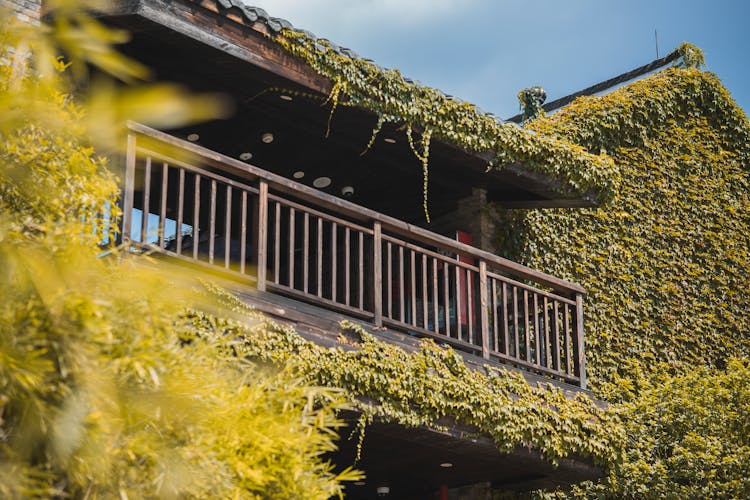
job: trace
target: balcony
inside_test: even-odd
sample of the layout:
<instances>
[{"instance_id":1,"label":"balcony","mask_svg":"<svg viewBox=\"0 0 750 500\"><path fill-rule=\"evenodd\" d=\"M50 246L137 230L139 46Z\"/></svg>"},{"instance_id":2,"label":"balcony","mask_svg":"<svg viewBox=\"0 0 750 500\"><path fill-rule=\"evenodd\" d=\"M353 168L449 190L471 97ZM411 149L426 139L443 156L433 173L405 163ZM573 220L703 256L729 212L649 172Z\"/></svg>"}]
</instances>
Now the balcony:
<instances>
[{"instance_id":1,"label":"balcony","mask_svg":"<svg viewBox=\"0 0 750 500\"><path fill-rule=\"evenodd\" d=\"M586 389L583 326L583 289L577 285L461 243L207 149L135 123L130 123L124 181L122 241L235 278L268 294L290 298L310 306L343 314L382 330L396 331L410 337L427 337L487 362L500 364Z\"/></svg>"}]
</instances>

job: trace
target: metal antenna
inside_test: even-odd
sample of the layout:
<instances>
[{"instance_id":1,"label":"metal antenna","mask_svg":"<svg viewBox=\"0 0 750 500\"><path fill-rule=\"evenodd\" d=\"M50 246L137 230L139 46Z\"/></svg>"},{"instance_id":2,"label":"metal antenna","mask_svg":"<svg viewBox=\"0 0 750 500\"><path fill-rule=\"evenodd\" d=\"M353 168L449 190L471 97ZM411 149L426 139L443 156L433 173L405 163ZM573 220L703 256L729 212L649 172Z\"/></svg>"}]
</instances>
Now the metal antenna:
<instances>
[{"instance_id":1,"label":"metal antenna","mask_svg":"<svg viewBox=\"0 0 750 500\"><path fill-rule=\"evenodd\" d=\"M655 39L656 55L657 60L659 58L659 54L658 37L658 32L655 28Z\"/></svg>"}]
</instances>

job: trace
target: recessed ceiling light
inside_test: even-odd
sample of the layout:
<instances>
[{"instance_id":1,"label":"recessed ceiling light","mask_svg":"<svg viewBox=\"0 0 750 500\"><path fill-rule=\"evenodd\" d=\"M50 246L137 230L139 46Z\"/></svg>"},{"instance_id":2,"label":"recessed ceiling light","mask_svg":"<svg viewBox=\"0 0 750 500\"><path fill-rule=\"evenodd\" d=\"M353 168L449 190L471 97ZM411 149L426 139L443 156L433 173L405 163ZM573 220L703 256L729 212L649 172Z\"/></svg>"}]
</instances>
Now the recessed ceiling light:
<instances>
[{"instance_id":1,"label":"recessed ceiling light","mask_svg":"<svg viewBox=\"0 0 750 500\"><path fill-rule=\"evenodd\" d=\"M396 140L392 138L386 138L383 140L387 143L391 144L395 144L396 142Z\"/></svg>"},{"instance_id":2,"label":"recessed ceiling light","mask_svg":"<svg viewBox=\"0 0 750 500\"><path fill-rule=\"evenodd\" d=\"M192 133L187 136L187 140L193 142L194 142L198 141L200 137L199 134L195 133Z\"/></svg>"},{"instance_id":3,"label":"recessed ceiling light","mask_svg":"<svg viewBox=\"0 0 750 500\"><path fill-rule=\"evenodd\" d=\"M366 484L365 481L357 481L353 483L356 486L364 486Z\"/></svg>"},{"instance_id":4,"label":"recessed ceiling light","mask_svg":"<svg viewBox=\"0 0 750 500\"><path fill-rule=\"evenodd\" d=\"M253 156L252 153L248 152L244 152L239 155L239 159L240 159L244 161L250 160Z\"/></svg>"},{"instance_id":5,"label":"recessed ceiling light","mask_svg":"<svg viewBox=\"0 0 750 500\"><path fill-rule=\"evenodd\" d=\"M440 464L440 467L445 468L449 468L453 467L453 463L447 462L445 462Z\"/></svg>"},{"instance_id":6,"label":"recessed ceiling light","mask_svg":"<svg viewBox=\"0 0 750 500\"><path fill-rule=\"evenodd\" d=\"M332 181L331 178L327 177L317 177L313 182L313 186L319 189L322 189L327 187L331 185Z\"/></svg>"},{"instance_id":7,"label":"recessed ceiling light","mask_svg":"<svg viewBox=\"0 0 750 500\"><path fill-rule=\"evenodd\" d=\"M303 171L295 171L292 175L294 179L300 179L304 178L305 174L305 172Z\"/></svg>"},{"instance_id":8,"label":"recessed ceiling light","mask_svg":"<svg viewBox=\"0 0 750 500\"><path fill-rule=\"evenodd\" d=\"M263 143L268 144L273 142L274 140L274 136L271 132L262 134L261 138Z\"/></svg>"},{"instance_id":9,"label":"recessed ceiling light","mask_svg":"<svg viewBox=\"0 0 750 500\"><path fill-rule=\"evenodd\" d=\"M283 94L279 96L280 98L281 99L285 101L291 101L294 99L290 96L285 94Z\"/></svg>"}]
</instances>

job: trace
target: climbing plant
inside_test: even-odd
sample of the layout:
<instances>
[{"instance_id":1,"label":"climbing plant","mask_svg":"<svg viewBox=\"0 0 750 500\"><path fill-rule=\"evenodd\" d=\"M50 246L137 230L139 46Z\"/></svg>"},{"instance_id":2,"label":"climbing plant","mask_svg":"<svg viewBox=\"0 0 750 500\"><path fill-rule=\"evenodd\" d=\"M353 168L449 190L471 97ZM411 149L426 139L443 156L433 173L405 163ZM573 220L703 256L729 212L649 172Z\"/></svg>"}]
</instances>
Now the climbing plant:
<instances>
[{"instance_id":1,"label":"climbing plant","mask_svg":"<svg viewBox=\"0 0 750 500\"><path fill-rule=\"evenodd\" d=\"M224 292L225 307L234 311L234 317L219 319L196 311L186 316L185 331L199 338L217 339L230 337L238 340L231 349L235 355L288 367L309 384L343 388L350 403L362 413L366 422L374 420L396 423L411 427L422 426L441 427L441 419L447 417L492 438L500 450L508 452L518 447L527 447L537 450L555 464L560 458L572 456L586 457L606 468L618 461L624 441L624 431L616 414L596 406L589 397L581 394L571 398L549 383L533 388L520 374L501 369L487 367L482 371L471 369L456 351L425 340L415 352L408 353L399 347L378 340L353 322L343 322L340 328L349 335L348 349L322 347L302 339L294 330L265 320L248 326L248 318L262 319L260 315L243 303Z\"/></svg>"},{"instance_id":2,"label":"climbing plant","mask_svg":"<svg viewBox=\"0 0 750 500\"><path fill-rule=\"evenodd\" d=\"M610 158L597 152L589 152L577 145L532 133L513 124L504 123L492 116L481 112L473 105L447 96L439 91L408 80L396 69L387 70L367 60L346 55L337 50L326 40L311 38L308 34L290 29L285 29L273 39L290 53L303 59L315 70L333 82L329 98L333 108L339 105L357 106L374 112L378 117L374 129L374 136L386 122L404 128L409 136L415 131L421 132L421 144L417 148L410 137L410 143L423 168L425 185L424 196L426 214L427 178L429 155L428 147L431 139L438 139L471 152L492 154L488 168L499 168L520 162L527 169L548 175L560 182L562 190L567 193L590 194L595 193L602 202L611 197L617 181L617 171Z\"/></svg>"},{"instance_id":3,"label":"climbing plant","mask_svg":"<svg viewBox=\"0 0 750 500\"><path fill-rule=\"evenodd\" d=\"M614 497L745 497L749 494L746 429L748 383L741 381L750 355L750 273L750 126L746 114L738 108L716 76L693 67L703 63L702 52L686 44L680 67L667 69L601 97L581 98L555 114L529 122L528 128L536 133L582 145L591 151L608 153L622 173L619 188L608 207L576 210L537 210L505 212L514 238L504 238L505 253L541 270L577 281L588 289L586 320L587 364L590 385L599 397L623 403L617 407L630 434L625 461L607 481L580 493L589 496L598 493Z\"/></svg>"}]
</instances>

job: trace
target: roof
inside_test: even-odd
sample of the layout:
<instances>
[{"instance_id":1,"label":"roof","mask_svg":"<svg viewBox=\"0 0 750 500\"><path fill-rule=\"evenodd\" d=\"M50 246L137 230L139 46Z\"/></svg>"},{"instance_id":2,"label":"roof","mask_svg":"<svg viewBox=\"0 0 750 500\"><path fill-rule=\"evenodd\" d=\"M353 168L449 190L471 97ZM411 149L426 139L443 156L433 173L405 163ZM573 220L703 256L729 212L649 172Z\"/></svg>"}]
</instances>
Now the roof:
<instances>
[{"instance_id":1,"label":"roof","mask_svg":"<svg viewBox=\"0 0 750 500\"><path fill-rule=\"evenodd\" d=\"M531 174L545 176L554 181L562 194L592 201L605 201L613 195L617 177L617 170L612 160L605 155L590 153L580 146L551 137L541 136L483 111L474 105L405 77L397 69L386 69L367 59L360 58L355 52L305 30L295 28L289 21L271 16L263 9L249 5L243 0L185 0L212 10L261 32L293 55L303 60L318 73L334 82L331 99L334 103L353 105L376 113L383 122L404 125L405 130L420 133L427 132L428 136L485 158L489 168L503 169L508 168L522 169ZM428 157L419 153L420 145L416 144L415 152L420 159Z\"/></svg>"}]
</instances>

